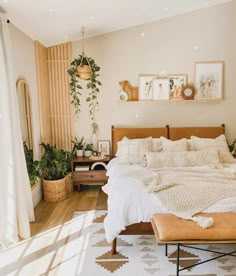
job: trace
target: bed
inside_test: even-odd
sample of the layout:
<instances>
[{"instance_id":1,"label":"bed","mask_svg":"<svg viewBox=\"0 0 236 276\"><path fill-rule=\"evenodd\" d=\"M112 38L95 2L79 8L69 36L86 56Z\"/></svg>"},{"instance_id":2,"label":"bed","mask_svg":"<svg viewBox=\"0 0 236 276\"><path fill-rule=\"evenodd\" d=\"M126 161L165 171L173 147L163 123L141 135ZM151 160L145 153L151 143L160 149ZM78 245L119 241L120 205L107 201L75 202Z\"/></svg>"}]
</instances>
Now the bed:
<instances>
[{"instance_id":1,"label":"bed","mask_svg":"<svg viewBox=\"0 0 236 276\"><path fill-rule=\"evenodd\" d=\"M118 235L139 234L153 234L153 230L150 222L152 214L157 213L165 213L167 212L160 201L151 193L147 193L140 181L134 179L133 175L145 175L147 170L143 164L121 164L116 156L108 166L108 173L109 179L108 184L102 188L108 195L108 214L104 222L107 240L112 243L112 253L116 253L116 239ZM112 127L112 152L114 156L117 152L117 143L126 137L129 139L146 139L149 144L149 137L156 138L165 137L161 139L168 139L175 141L186 138L190 141L191 136L195 136L201 138L215 138L220 136L225 133L225 125L214 127L175 127L139 128L132 128ZM223 198L219 203L203 210L209 213L216 211L226 212L231 211L236 212L236 197ZM225 170L236 171L236 165L232 164Z\"/></svg>"}]
</instances>

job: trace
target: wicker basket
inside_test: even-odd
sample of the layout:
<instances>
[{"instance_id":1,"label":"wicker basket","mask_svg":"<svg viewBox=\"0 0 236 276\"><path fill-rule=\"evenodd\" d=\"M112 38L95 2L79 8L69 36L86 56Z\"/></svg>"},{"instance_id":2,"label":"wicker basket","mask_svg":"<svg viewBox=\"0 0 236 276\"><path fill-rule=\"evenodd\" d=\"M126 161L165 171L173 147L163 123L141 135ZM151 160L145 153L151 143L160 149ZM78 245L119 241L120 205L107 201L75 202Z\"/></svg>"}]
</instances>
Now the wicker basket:
<instances>
[{"instance_id":1,"label":"wicker basket","mask_svg":"<svg viewBox=\"0 0 236 276\"><path fill-rule=\"evenodd\" d=\"M56 180L43 180L43 186L44 196L44 200L47 202L58 202L63 200L67 198L66 179L66 177L62 178L64 179Z\"/></svg>"},{"instance_id":2,"label":"wicker basket","mask_svg":"<svg viewBox=\"0 0 236 276\"><path fill-rule=\"evenodd\" d=\"M91 70L90 66L86 65L81 65L77 67L77 76L81 79L86 80L90 79L91 75Z\"/></svg>"},{"instance_id":3,"label":"wicker basket","mask_svg":"<svg viewBox=\"0 0 236 276\"><path fill-rule=\"evenodd\" d=\"M71 179L71 175L66 175L65 179L66 178L65 182L66 180L66 187L67 195L71 194L73 191L73 184Z\"/></svg>"}]
</instances>

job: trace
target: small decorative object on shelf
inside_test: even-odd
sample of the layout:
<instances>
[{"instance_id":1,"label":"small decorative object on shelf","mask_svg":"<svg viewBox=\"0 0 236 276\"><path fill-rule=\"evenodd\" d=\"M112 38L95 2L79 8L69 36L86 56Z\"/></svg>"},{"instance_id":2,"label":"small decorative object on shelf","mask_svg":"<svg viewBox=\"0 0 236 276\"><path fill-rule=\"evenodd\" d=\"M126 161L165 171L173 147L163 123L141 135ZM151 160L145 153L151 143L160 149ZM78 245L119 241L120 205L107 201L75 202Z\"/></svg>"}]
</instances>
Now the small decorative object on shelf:
<instances>
[{"instance_id":1,"label":"small decorative object on shelf","mask_svg":"<svg viewBox=\"0 0 236 276\"><path fill-rule=\"evenodd\" d=\"M124 91L120 91L118 95L118 99L121 101L128 101L128 96L127 92Z\"/></svg>"},{"instance_id":2,"label":"small decorative object on shelf","mask_svg":"<svg viewBox=\"0 0 236 276\"><path fill-rule=\"evenodd\" d=\"M195 94L195 90L193 85L185 85L183 88L181 94L182 92L182 97L186 100L190 100L194 99Z\"/></svg>"},{"instance_id":3,"label":"small decorative object on shelf","mask_svg":"<svg viewBox=\"0 0 236 276\"><path fill-rule=\"evenodd\" d=\"M130 101L137 101L138 99L138 87L136 86L132 86L128 80L122 80L124 81L120 81L119 83L123 91L127 94L128 98L127 100ZM123 99L119 98L121 100L125 100L126 102L126 97L125 95L120 93L120 94Z\"/></svg>"}]
</instances>

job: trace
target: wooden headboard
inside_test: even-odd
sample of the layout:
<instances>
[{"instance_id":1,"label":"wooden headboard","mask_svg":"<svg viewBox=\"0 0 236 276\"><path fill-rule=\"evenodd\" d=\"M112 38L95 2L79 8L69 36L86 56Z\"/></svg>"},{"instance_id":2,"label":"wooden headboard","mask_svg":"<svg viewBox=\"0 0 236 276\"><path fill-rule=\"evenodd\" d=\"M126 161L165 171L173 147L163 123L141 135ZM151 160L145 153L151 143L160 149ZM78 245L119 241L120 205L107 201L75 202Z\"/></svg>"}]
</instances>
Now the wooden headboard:
<instances>
[{"instance_id":1,"label":"wooden headboard","mask_svg":"<svg viewBox=\"0 0 236 276\"><path fill-rule=\"evenodd\" d=\"M225 126L223 123L221 126L215 127L170 127L170 126L155 128L140 128L116 127L112 126L112 156L116 155L117 147L117 142L121 140L125 136L130 139L151 137L156 138L163 136L169 139L173 140L177 140L183 138L191 138L191 136L196 136L202 138L215 138L222 134L225 134Z\"/></svg>"},{"instance_id":2,"label":"wooden headboard","mask_svg":"<svg viewBox=\"0 0 236 276\"><path fill-rule=\"evenodd\" d=\"M221 126L215 127L169 127L169 139L173 140L177 140L183 138L191 138L191 136L196 136L202 138L215 138L219 136L220 135L225 133L225 126L223 123Z\"/></svg>"},{"instance_id":3,"label":"wooden headboard","mask_svg":"<svg viewBox=\"0 0 236 276\"><path fill-rule=\"evenodd\" d=\"M168 127L152 128L131 128L125 127L127 128L120 127L116 127L112 126L112 135L111 133L112 141L112 153L113 157L116 153L117 149L117 142L121 140L125 136L128 138L132 139L139 138L145 138L150 137L157 138L161 136L168 138Z\"/></svg>"}]
</instances>

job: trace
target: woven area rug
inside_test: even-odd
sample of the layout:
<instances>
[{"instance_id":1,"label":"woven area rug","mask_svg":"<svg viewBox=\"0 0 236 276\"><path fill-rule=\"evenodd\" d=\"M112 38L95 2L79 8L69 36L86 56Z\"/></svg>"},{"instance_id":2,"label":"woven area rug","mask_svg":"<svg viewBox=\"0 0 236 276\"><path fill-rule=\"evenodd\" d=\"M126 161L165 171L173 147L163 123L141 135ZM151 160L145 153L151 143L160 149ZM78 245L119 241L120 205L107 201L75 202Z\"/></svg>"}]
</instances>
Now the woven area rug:
<instances>
[{"instance_id":1,"label":"woven area rug","mask_svg":"<svg viewBox=\"0 0 236 276\"><path fill-rule=\"evenodd\" d=\"M84 212L75 212L71 224L71 233L66 245L63 255L62 261L58 266L56 275L81 275L85 276L90 275L102 276L111 275L128 275L133 276L156 275L165 276L176 275L176 246L168 246L169 255L165 257L165 250L164 246L158 246L154 236L142 235L131 235L119 236L118 241L118 254L113 257L110 253L111 245L107 243L104 232L103 221L107 211L93 211ZM236 276L236 257L226 256L181 272L180 275L209 276ZM218 256L214 253L191 249L181 249L181 255L180 266L185 266L192 265L211 257ZM223 247L226 252L235 248L236 245L205 245L206 249L221 250Z\"/></svg>"}]
</instances>

